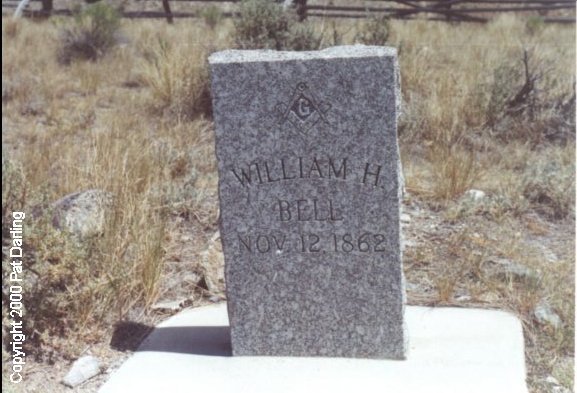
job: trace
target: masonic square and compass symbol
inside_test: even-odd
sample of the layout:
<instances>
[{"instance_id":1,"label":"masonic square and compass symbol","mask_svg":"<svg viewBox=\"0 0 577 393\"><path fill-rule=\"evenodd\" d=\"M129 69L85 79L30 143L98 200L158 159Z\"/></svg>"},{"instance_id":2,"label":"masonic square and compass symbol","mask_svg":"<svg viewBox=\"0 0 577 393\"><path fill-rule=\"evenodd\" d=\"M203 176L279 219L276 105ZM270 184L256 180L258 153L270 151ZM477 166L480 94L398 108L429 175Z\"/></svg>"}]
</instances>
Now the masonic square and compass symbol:
<instances>
[{"instance_id":1,"label":"masonic square and compass symbol","mask_svg":"<svg viewBox=\"0 0 577 393\"><path fill-rule=\"evenodd\" d=\"M276 107L277 114L281 116L280 122L285 122L287 121L303 134L307 135L314 125L321 121L328 123L325 115L332 106L328 103L317 100L305 82L300 82L297 85L289 104L278 104Z\"/></svg>"}]
</instances>

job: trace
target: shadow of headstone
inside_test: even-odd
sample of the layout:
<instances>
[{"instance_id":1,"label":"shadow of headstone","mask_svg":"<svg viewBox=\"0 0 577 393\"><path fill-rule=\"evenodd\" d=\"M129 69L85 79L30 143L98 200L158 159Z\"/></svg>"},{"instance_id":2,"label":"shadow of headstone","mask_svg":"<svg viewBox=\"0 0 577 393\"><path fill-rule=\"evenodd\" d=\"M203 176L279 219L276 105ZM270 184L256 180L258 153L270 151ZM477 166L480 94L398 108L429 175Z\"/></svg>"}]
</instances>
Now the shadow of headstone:
<instances>
[{"instance_id":1,"label":"shadow of headstone","mask_svg":"<svg viewBox=\"0 0 577 393\"><path fill-rule=\"evenodd\" d=\"M155 327L139 323L128 321L120 321L115 324L114 331L110 343L110 347L119 351L136 351L142 342L154 329Z\"/></svg>"},{"instance_id":2,"label":"shadow of headstone","mask_svg":"<svg viewBox=\"0 0 577 393\"><path fill-rule=\"evenodd\" d=\"M230 328L227 326L185 326L181 327L164 327L156 328L143 342L138 349L139 352L144 351L167 352L201 355L212 356L222 356L227 357L232 355L230 336Z\"/></svg>"}]
</instances>

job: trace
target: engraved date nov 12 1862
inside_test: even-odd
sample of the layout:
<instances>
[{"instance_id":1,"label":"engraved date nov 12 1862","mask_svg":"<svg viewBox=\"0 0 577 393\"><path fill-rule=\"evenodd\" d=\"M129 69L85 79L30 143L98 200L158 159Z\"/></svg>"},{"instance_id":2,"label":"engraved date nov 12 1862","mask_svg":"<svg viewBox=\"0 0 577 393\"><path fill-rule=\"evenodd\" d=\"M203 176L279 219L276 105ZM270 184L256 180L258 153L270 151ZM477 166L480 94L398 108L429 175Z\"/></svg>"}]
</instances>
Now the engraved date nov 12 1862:
<instances>
[{"instance_id":1,"label":"engraved date nov 12 1862","mask_svg":"<svg viewBox=\"0 0 577 393\"><path fill-rule=\"evenodd\" d=\"M385 235L365 232L359 235L348 233L329 233L319 233L283 234L279 233L269 234L262 233L244 234L238 234L238 245L242 253L249 253L264 254L268 253L281 254L285 252L316 253L349 253L358 252L362 253L381 252L386 252L386 239Z\"/></svg>"}]
</instances>

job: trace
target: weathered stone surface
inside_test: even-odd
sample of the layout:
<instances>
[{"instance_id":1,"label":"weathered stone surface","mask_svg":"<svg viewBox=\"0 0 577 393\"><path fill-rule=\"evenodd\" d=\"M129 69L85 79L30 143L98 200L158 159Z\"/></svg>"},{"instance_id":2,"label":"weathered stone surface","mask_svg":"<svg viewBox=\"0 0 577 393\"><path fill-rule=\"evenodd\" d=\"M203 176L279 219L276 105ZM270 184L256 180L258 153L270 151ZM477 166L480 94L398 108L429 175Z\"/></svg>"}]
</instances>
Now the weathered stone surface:
<instances>
[{"instance_id":1,"label":"weathered stone surface","mask_svg":"<svg viewBox=\"0 0 577 393\"><path fill-rule=\"evenodd\" d=\"M498 277L504 280L511 280L531 282L535 282L539 280L539 273L532 269L524 265L505 258L495 257L490 257L487 262L489 267L488 271L489 275Z\"/></svg>"},{"instance_id":2,"label":"weathered stone surface","mask_svg":"<svg viewBox=\"0 0 577 393\"><path fill-rule=\"evenodd\" d=\"M179 299L181 300L176 300L159 302L153 305L151 308L153 311L162 312L176 312L180 310L185 302L188 300L186 299Z\"/></svg>"},{"instance_id":3,"label":"weathered stone surface","mask_svg":"<svg viewBox=\"0 0 577 393\"><path fill-rule=\"evenodd\" d=\"M112 207L113 199L112 194L102 190L92 189L67 195L52 204L53 216L52 220L55 227L59 229L65 230L80 237L88 237L102 233L104 229L106 212Z\"/></svg>"},{"instance_id":4,"label":"weathered stone surface","mask_svg":"<svg viewBox=\"0 0 577 393\"><path fill-rule=\"evenodd\" d=\"M314 52L224 51L210 56L218 165L221 217L221 236L225 258L227 294L234 355L316 356L386 358L401 359L405 357L406 339L403 322L405 294L401 263L400 228L400 164L396 130L399 102L397 57L394 48L349 46Z\"/></svg>"},{"instance_id":5,"label":"weathered stone surface","mask_svg":"<svg viewBox=\"0 0 577 393\"><path fill-rule=\"evenodd\" d=\"M465 192L463 196L463 199L468 201L471 202L479 202L483 200L486 196L486 194L483 190L470 189Z\"/></svg>"},{"instance_id":6,"label":"weathered stone surface","mask_svg":"<svg viewBox=\"0 0 577 393\"><path fill-rule=\"evenodd\" d=\"M556 329L558 329L562 326L562 322L560 317L556 314L548 303L541 301L536 307L534 311L534 315L537 321L542 324L547 324L552 326Z\"/></svg>"},{"instance_id":7,"label":"weathered stone surface","mask_svg":"<svg viewBox=\"0 0 577 393\"><path fill-rule=\"evenodd\" d=\"M92 356L83 356L74 362L73 366L64 378L62 383L70 387L74 387L99 374L101 370L99 360Z\"/></svg>"}]
</instances>

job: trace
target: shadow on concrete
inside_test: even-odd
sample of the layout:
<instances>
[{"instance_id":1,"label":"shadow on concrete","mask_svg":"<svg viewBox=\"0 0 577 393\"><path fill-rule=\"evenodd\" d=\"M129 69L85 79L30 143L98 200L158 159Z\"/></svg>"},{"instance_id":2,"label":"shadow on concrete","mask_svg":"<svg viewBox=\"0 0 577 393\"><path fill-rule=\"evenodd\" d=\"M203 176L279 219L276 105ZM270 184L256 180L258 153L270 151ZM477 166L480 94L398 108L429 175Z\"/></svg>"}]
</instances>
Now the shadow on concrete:
<instances>
[{"instance_id":1,"label":"shadow on concrete","mask_svg":"<svg viewBox=\"0 0 577 393\"><path fill-rule=\"evenodd\" d=\"M129 321L119 321L114 325L114 329L110 343L111 348L120 351L135 351L143 340L154 330L154 327L140 323Z\"/></svg>"},{"instance_id":2,"label":"shadow on concrete","mask_svg":"<svg viewBox=\"0 0 577 393\"><path fill-rule=\"evenodd\" d=\"M137 350L137 352L147 351L168 352L212 356L218 356L227 357L232 355L230 336L230 328L227 326L192 326L188 327L163 327L154 329Z\"/></svg>"}]
</instances>

